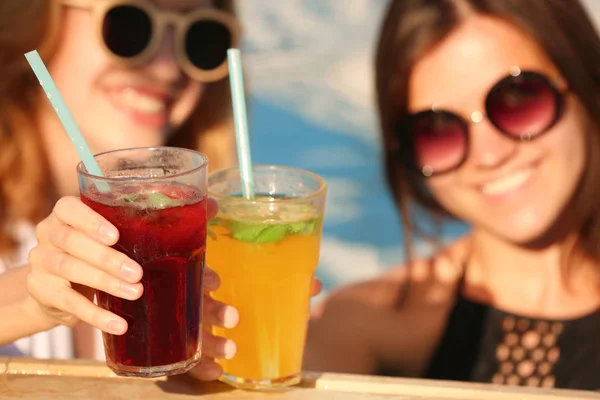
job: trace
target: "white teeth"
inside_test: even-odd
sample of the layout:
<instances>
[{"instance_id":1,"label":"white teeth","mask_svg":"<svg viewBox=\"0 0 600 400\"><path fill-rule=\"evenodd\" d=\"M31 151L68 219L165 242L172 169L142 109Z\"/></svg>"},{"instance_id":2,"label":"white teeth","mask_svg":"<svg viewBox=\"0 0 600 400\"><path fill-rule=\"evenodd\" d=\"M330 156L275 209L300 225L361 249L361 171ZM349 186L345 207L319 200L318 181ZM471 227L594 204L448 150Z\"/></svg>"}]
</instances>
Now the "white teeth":
<instances>
[{"instance_id":1,"label":"white teeth","mask_svg":"<svg viewBox=\"0 0 600 400\"><path fill-rule=\"evenodd\" d=\"M163 112L166 108L165 102L150 96L143 95L134 90L124 90L123 92L115 96L116 100L123 106L137 112L147 114L155 114Z\"/></svg>"},{"instance_id":2,"label":"white teeth","mask_svg":"<svg viewBox=\"0 0 600 400\"><path fill-rule=\"evenodd\" d=\"M519 187L527 181L531 175L532 171L532 168L526 168L528 169L521 170L515 173L508 175L493 182L483 185L482 192L486 195L498 195L506 193Z\"/></svg>"}]
</instances>

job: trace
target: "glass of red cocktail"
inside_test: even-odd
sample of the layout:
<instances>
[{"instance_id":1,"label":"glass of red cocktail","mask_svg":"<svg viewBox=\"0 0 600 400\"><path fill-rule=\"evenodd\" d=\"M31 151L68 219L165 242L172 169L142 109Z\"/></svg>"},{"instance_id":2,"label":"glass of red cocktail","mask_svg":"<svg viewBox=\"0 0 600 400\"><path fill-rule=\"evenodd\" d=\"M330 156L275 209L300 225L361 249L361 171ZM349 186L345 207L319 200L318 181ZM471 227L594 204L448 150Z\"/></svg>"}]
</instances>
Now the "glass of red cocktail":
<instances>
[{"instance_id":1,"label":"glass of red cocktail","mask_svg":"<svg viewBox=\"0 0 600 400\"><path fill-rule=\"evenodd\" d=\"M98 305L124 318L130 326L124 335L103 334L107 364L117 374L123 376L152 377L184 373L198 363L201 355L203 279L206 237L207 203L207 158L200 153L185 149L161 147L119 150L100 154L95 157L104 176L95 176L88 173L82 163L77 167L81 200L112 223L120 232L118 243L113 247L142 265L144 292L140 299L133 301L118 298L100 291L95 292Z\"/></svg>"}]
</instances>

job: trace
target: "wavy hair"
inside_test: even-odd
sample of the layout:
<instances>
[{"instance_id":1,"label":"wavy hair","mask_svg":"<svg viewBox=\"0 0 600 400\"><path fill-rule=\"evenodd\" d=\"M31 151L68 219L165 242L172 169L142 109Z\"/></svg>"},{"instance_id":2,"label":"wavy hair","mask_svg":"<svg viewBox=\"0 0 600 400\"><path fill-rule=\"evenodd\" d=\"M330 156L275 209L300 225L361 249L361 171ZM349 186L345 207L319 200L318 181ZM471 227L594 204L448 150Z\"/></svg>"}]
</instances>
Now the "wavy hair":
<instances>
[{"instance_id":1,"label":"wavy hair","mask_svg":"<svg viewBox=\"0 0 600 400\"><path fill-rule=\"evenodd\" d=\"M45 60L51 60L59 29L60 5L58 0L27 0L23 1L0 1L0 226L0 254L11 254L17 244L12 236L17 222L22 221L38 222L50 212L56 193L50 176L47 158L35 120L31 118L39 104L39 85L22 55L32 49L37 49ZM211 161L211 168L218 169L232 165L235 159L234 137L232 133L230 95L227 80L223 79L207 85L205 93L189 119L173 135L168 144L197 149L207 155ZM214 0L215 8L235 15L233 0Z\"/></svg>"},{"instance_id":2,"label":"wavy hair","mask_svg":"<svg viewBox=\"0 0 600 400\"><path fill-rule=\"evenodd\" d=\"M452 217L428 191L424 183L425 178L408 172L399 156L396 138L396 125L408 114L408 86L412 68L425 53L439 43L466 18L473 14L482 14L507 21L532 36L544 50L566 80L572 94L578 98L590 123L587 133L587 168L568 208L556 224L567 221L577 234L576 252L599 262L600 256L600 140L600 40L592 22L581 3L577 0L393 0L390 5L380 34L376 58L376 83L379 117L384 142L386 178L401 214L405 232L404 239L409 265L413 255L413 239L415 235L438 242L435 233L427 233L415 223L412 217L413 206L418 205L433 215L435 220Z\"/></svg>"}]
</instances>

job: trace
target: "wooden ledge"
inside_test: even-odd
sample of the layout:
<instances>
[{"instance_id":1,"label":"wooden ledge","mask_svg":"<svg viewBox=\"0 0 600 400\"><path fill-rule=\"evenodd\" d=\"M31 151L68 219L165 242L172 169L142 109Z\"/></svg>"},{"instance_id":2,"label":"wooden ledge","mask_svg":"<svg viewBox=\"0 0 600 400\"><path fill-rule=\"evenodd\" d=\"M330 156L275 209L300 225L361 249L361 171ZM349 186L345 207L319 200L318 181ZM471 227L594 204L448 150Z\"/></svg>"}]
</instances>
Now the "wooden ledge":
<instances>
[{"instance_id":1,"label":"wooden ledge","mask_svg":"<svg viewBox=\"0 0 600 400\"><path fill-rule=\"evenodd\" d=\"M201 383L186 376L150 379L120 378L102 363L84 360L72 360L66 361L0 357L0 399L71 399L86 398L130 400L136 398L147 400L159 399L164 400L188 398L191 394L207 400L226 398L284 400L290 399L299 400L307 399L324 400L369 400L389 397L410 400L439 400L443 399L462 400L549 400L600 399L600 393L594 392L548 389L542 389L441 381L341 374L306 372L300 385L281 392L269 393L239 391L218 382Z\"/></svg>"}]
</instances>

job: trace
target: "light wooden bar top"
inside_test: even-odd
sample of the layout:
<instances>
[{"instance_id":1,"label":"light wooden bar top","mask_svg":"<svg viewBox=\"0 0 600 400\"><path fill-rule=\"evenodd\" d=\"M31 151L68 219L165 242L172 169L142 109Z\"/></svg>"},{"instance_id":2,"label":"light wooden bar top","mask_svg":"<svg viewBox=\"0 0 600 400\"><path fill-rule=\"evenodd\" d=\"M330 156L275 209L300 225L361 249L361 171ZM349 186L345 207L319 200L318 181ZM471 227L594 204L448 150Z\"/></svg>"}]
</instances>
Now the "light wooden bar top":
<instances>
[{"instance_id":1,"label":"light wooden bar top","mask_svg":"<svg viewBox=\"0 0 600 400\"><path fill-rule=\"evenodd\" d=\"M92 399L109 400L168 400L197 398L204 400L235 399L302 400L369 400L389 398L412 400L439 400L443 399L478 400L553 400L600 399L600 393L595 392L525 388L494 385L369 376L306 372L300 385L281 391L270 393L236 390L219 382L205 383L199 382L185 375L167 378L149 379L119 378L102 363L79 360L66 361L0 357L0 400L22 399L51 400Z\"/></svg>"}]
</instances>

